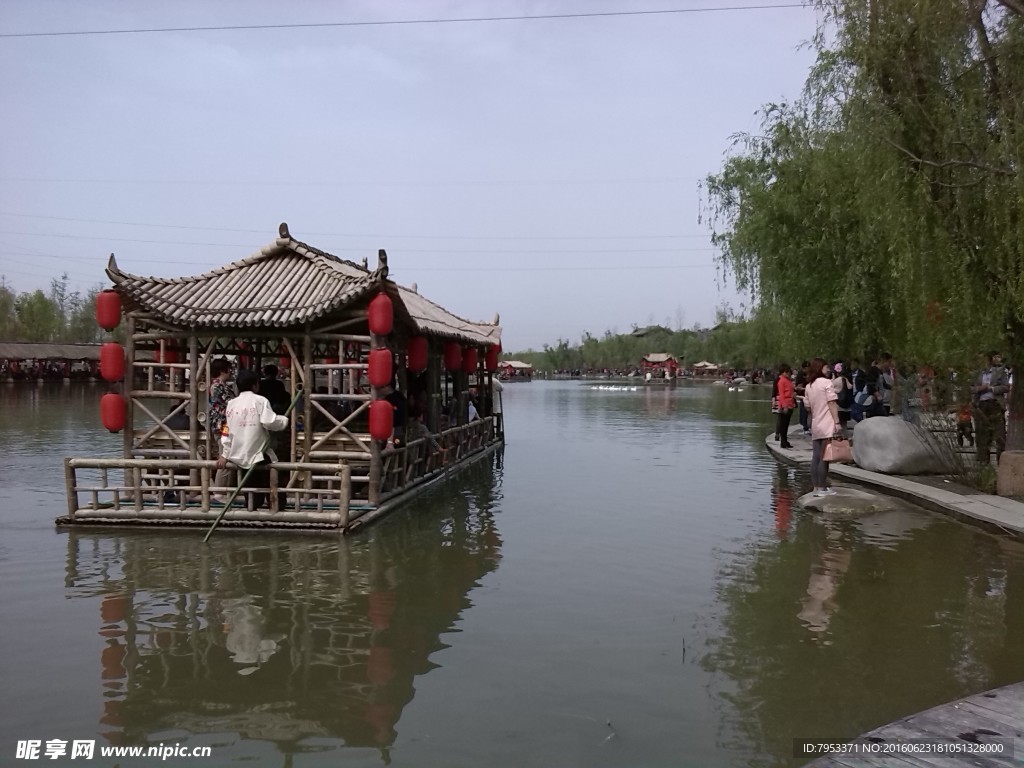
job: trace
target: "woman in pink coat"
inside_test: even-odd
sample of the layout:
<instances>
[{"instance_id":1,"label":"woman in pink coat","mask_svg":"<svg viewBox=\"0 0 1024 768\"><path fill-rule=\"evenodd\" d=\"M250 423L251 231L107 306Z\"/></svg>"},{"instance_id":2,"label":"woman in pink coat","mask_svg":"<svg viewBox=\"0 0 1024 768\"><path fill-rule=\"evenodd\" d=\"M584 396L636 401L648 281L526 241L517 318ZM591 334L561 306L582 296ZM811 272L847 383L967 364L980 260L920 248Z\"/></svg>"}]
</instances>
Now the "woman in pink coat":
<instances>
[{"instance_id":1,"label":"woman in pink coat","mask_svg":"<svg viewBox=\"0 0 1024 768\"><path fill-rule=\"evenodd\" d=\"M811 473L815 496L831 495L836 492L827 487L828 463L824 459L825 446L834 438L842 436L837 405L837 396L831 380L826 373L826 362L821 358L815 358L811 363L804 397L811 419L812 456L811 465Z\"/></svg>"}]
</instances>

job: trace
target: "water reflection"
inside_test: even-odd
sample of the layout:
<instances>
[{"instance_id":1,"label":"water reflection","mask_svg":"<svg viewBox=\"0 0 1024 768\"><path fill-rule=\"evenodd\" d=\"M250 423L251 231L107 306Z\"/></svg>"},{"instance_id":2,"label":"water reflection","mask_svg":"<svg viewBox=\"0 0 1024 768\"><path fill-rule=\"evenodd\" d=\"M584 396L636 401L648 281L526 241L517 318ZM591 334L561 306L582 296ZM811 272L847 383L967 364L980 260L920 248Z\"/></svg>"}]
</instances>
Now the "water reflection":
<instances>
[{"instance_id":1,"label":"water reflection","mask_svg":"<svg viewBox=\"0 0 1024 768\"><path fill-rule=\"evenodd\" d=\"M430 656L446 646L441 639L470 605L468 595L481 578L498 567L502 542L491 510L500 495L500 455L466 471L459 492L447 494L444 514L400 515L356 538L287 537L265 533L221 538L204 546L199 535L167 532L117 534L71 530L67 533L66 593L75 599L99 599L96 630L104 642L99 660L103 691L102 735L112 744L140 744L171 731L179 743L199 734L219 734L219 756L231 754L222 746L239 739L271 742L284 754L343 746L373 747L387 762L403 709L415 696L415 678L435 668Z\"/></svg>"},{"instance_id":2,"label":"water reflection","mask_svg":"<svg viewBox=\"0 0 1024 768\"><path fill-rule=\"evenodd\" d=\"M1024 640L1024 545L1007 538L961 529L953 523L915 510L896 510L854 518L832 517L793 510L794 483L804 482L797 472L779 467L769 489L775 530L731 556L719 571L717 591L724 609L722 634L711 640L700 665L712 674L723 673L716 684L722 740L742 743L752 765L797 765L789 756L794 734L852 736L911 713L967 694L1017 681L1022 671Z\"/></svg>"}]
</instances>

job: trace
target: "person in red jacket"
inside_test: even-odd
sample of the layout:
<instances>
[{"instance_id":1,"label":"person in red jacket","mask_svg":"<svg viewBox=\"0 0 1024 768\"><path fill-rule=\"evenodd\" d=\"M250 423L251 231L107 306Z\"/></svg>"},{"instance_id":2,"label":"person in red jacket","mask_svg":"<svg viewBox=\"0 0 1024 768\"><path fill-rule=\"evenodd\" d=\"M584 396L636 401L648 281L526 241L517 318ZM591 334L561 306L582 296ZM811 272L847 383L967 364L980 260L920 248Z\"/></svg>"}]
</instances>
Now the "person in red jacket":
<instances>
[{"instance_id":1,"label":"person in red jacket","mask_svg":"<svg viewBox=\"0 0 1024 768\"><path fill-rule=\"evenodd\" d=\"M793 410L796 406L794 385L791 378L792 370L788 364L782 364L779 369L778 386L778 412L775 438L780 441L780 448L793 448L788 439L789 424Z\"/></svg>"}]
</instances>

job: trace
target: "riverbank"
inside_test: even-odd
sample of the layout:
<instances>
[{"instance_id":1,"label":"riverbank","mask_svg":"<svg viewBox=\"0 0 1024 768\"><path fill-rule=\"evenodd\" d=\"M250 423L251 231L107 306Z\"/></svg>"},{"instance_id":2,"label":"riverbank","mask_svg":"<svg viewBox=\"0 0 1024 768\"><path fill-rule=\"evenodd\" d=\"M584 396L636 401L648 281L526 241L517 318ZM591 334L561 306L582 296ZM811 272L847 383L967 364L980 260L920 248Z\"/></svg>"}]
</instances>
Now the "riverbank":
<instances>
[{"instance_id":1,"label":"riverbank","mask_svg":"<svg viewBox=\"0 0 1024 768\"><path fill-rule=\"evenodd\" d=\"M959 520L982 526L989 530L1024 539L1024 503L1002 497L980 493L941 476L925 476L913 477L893 476L867 471L853 465L832 463L828 469L831 476L874 489L915 504L929 510L953 517ZM765 445L777 460L794 466L809 466L811 458L811 440L797 427L793 427L787 437L793 448L783 450L770 433L765 437Z\"/></svg>"}]
</instances>

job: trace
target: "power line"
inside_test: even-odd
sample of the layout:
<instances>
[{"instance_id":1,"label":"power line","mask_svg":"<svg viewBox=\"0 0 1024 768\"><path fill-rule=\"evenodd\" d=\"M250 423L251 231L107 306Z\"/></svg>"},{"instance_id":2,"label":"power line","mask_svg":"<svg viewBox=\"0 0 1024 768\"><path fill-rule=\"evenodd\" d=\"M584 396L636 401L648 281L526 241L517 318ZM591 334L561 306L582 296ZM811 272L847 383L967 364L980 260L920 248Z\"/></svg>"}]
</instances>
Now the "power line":
<instances>
[{"instance_id":1,"label":"power line","mask_svg":"<svg viewBox=\"0 0 1024 768\"><path fill-rule=\"evenodd\" d=\"M161 33L244 31L354 27L428 25L519 21L562 20L591 18L635 17L760 10L769 10L806 7L806 3L776 3L772 4L622 11L479 17L466 17L443 19L410 19L279 24L266 24L140 28L38 32L0 33L0 38L27 38L141 34Z\"/></svg>"},{"instance_id":2,"label":"power line","mask_svg":"<svg viewBox=\"0 0 1024 768\"><path fill-rule=\"evenodd\" d=\"M370 180L341 181L295 180L268 179L260 180L190 179L124 179L102 178L2 177L0 182L9 183L98 184L123 185L168 185L198 187L208 186L249 187L353 188L358 189L369 187L451 187L557 186L613 185L636 184L685 184L701 181L699 177L598 178L586 179L515 179L493 180L437 181L392 181Z\"/></svg>"},{"instance_id":3,"label":"power line","mask_svg":"<svg viewBox=\"0 0 1024 768\"><path fill-rule=\"evenodd\" d=\"M559 235L554 236L448 235L399 235L393 234L314 232L304 232L302 236L397 239L447 240L500 240L504 241L585 240L642 240L708 238L707 234L643 235ZM0 211L0 215L21 218L82 223L108 224L112 225L197 231L211 231L235 233L267 235L268 229L247 229L136 222L40 215Z\"/></svg>"},{"instance_id":4,"label":"power line","mask_svg":"<svg viewBox=\"0 0 1024 768\"><path fill-rule=\"evenodd\" d=\"M529 254L545 255L574 254L666 253L693 252L713 252L718 249L712 247L692 248L616 248L608 249L586 248L560 249L489 249L413 248L401 247L394 249L395 253L417 253L450 255L463 254L475 255L484 254L524 255ZM63 239L169 245L179 245L254 249L251 243L224 243L189 241L178 241L100 236L93 236L56 233L22 232L0 230L1 235L10 235L57 238ZM365 247L344 247L331 249L339 252L362 253L371 250Z\"/></svg>"}]
</instances>

